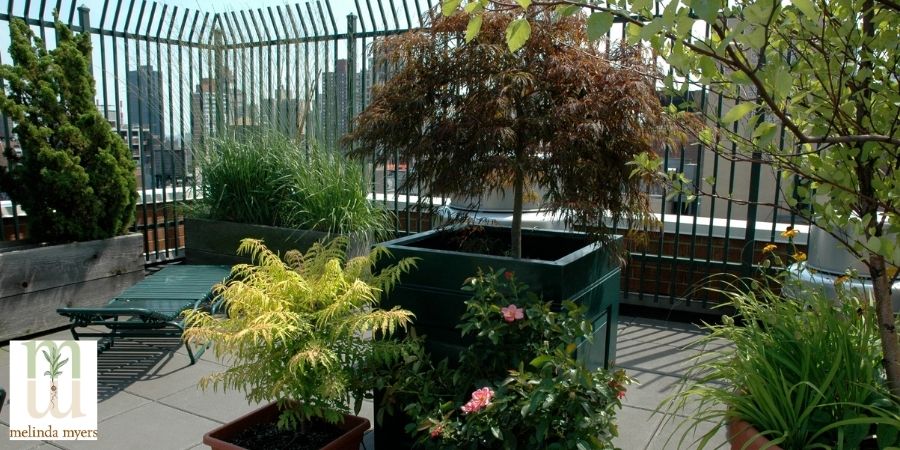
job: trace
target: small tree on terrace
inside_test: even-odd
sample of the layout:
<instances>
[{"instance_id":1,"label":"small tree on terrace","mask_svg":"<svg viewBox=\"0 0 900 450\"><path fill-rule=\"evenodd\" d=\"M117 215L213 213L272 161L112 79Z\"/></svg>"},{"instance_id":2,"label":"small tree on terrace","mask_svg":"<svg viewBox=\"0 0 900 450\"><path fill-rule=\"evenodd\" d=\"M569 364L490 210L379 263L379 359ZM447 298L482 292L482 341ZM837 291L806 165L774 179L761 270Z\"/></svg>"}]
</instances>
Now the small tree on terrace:
<instances>
[{"instance_id":1,"label":"small tree on terrace","mask_svg":"<svg viewBox=\"0 0 900 450\"><path fill-rule=\"evenodd\" d=\"M445 0L444 13L453 14L461 7L470 12L470 23L478 23L485 7L517 11L518 20L527 20L533 10L555 6L560 15L589 10L586 31L590 36L604 36L616 21L626 24L625 35L629 41L649 45L670 64L676 77L667 79L670 88L683 91L693 84L729 99L733 106L720 117L710 117L716 133L706 134L705 144L722 155L770 165L786 177L798 176L812 183L785 194L789 206L836 237L867 266L872 282L888 384L893 395L900 397L900 346L891 299L891 284L897 281L900 251L896 237L900 232L900 42L900 4L894 0L745 0L741 1L693 0L610 2L582 2L578 0ZM753 132L733 132L733 123L740 121ZM781 134L791 138L793 145L777 146ZM643 169L656 170L650 160L644 160ZM713 192L706 186L706 193L727 197L731 195ZM812 205L811 211L800 207L801 203ZM729 146L736 143L736 155ZM517 36L511 26L509 36Z\"/></svg>"},{"instance_id":2,"label":"small tree on terrace","mask_svg":"<svg viewBox=\"0 0 900 450\"><path fill-rule=\"evenodd\" d=\"M10 53L14 64L0 67L0 78L8 83L6 92L0 92L0 110L16 123L14 130L21 144L23 152L21 159L7 149L6 156L12 161L8 171L0 166L0 188L21 204L27 215L30 237L54 242L81 241L111 237L125 232L133 221L137 196L133 161L124 140L116 134L94 104L95 84L90 67L91 43L89 34L75 35L60 22L56 22L57 48L48 51L43 42L24 21L13 19L10 23L11 41Z\"/></svg>"},{"instance_id":3,"label":"small tree on terrace","mask_svg":"<svg viewBox=\"0 0 900 450\"><path fill-rule=\"evenodd\" d=\"M598 227L601 242L608 234L603 218L621 221L647 219L649 209L640 178L631 175L630 160L659 148L667 137L672 136L673 122L664 112L655 89L655 70L639 52L624 47L605 52L586 38L583 17L575 16L557 20L546 10L531 10L525 26L515 32L530 34L530 40L512 54L506 44L506 29L516 18L505 12L485 13L474 30L465 14L434 18L430 28L386 39L381 49L387 62L399 66L398 73L375 91L373 101L356 119L355 130L344 138L357 144L352 154L358 157L376 156L376 162L385 163L396 151L399 158L415 164L404 184L411 187L422 181L432 194L477 198L486 193L512 189L514 204L511 250L513 257L521 257L521 215L526 186L534 184L546 189L545 204L548 210L563 212L571 222Z\"/></svg>"}]
</instances>

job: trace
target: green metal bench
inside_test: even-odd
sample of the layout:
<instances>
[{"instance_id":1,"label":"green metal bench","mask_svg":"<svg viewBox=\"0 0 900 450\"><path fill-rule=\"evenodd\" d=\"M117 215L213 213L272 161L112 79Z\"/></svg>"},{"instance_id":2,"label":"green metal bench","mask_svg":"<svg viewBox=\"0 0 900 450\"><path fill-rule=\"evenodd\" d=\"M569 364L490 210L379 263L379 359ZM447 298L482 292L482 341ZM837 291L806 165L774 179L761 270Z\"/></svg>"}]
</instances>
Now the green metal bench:
<instances>
[{"instance_id":1,"label":"green metal bench","mask_svg":"<svg viewBox=\"0 0 900 450\"><path fill-rule=\"evenodd\" d=\"M91 308L60 308L56 312L70 318L70 326L73 337L77 340L84 336L101 338L99 351L103 351L112 346L117 338L140 337L181 337L184 330L182 314L185 310L210 307L214 296L213 287L227 278L230 272L230 266L184 265L175 265L166 267L129 288L104 306ZM196 354L186 342L186 349L193 365L206 349L206 345L199 347ZM104 327L110 330L102 332L90 330L79 332L78 327Z\"/></svg>"},{"instance_id":2,"label":"green metal bench","mask_svg":"<svg viewBox=\"0 0 900 450\"><path fill-rule=\"evenodd\" d=\"M6 391L2 388L0 388L0 411L2 411L4 404L5 406L6 396Z\"/></svg>"}]
</instances>

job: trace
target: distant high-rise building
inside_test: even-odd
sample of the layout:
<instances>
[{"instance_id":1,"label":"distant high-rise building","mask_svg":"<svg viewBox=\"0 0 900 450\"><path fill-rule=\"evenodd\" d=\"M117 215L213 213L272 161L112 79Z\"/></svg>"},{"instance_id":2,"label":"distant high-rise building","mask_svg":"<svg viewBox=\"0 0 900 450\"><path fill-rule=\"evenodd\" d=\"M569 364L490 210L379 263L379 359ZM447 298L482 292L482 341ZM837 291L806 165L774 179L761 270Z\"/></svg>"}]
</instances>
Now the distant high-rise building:
<instances>
[{"instance_id":1,"label":"distant high-rise building","mask_svg":"<svg viewBox=\"0 0 900 450\"><path fill-rule=\"evenodd\" d=\"M249 110L243 91L237 88L232 81L230 75L226 72L218 79L202 78L191 95L191 133L192 141L196 144L201 143L206 136L214 136L223 131L220 127L229 128L250 126L252 121L247 112Z\"/></svg>"},{"instance_id":2,"label":"distant high-rise building","mask_svg":"<svg viewBox=\"0 0 900 450\"><path fill-rule=\"evenodd\" d=\"M163 106L162 73L149 65L140 66L135 70L127 71L127 109L129 126L148 130L162 140L164 123Z\"/></svg>"},{"instance_id":3,"label":"distant high-rise building","mask_svg":"<svg viewBox=\"0 0 900 450\"><path fill-rule=\"evenodd\" d=\"M301 100L295 96L287 89L280 88L275 91L275 96L271 98L262 98L260 106L260 119L261 123L267 126L269 130L280 132L286 136L296 138L302 135L303 131L300 127L303 119L302 115Z\"/></svg>"}]
</instances>

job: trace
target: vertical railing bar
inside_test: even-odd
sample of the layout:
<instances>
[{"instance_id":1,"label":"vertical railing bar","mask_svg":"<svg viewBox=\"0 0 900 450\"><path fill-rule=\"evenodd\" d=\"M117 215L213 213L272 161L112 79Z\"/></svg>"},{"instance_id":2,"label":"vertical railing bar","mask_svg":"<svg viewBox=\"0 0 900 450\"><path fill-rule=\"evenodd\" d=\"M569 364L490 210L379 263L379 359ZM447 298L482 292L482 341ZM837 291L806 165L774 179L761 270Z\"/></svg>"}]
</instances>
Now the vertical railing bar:
<instances>
[{"instance_id":1,"label":"vertical railing bar","mask_svg":"<svg viewBox=\"0 0 900 450\"><path fill-rule=\"evenodd\" d=\"M272 121L271 96L268 105L263 106L263 93L264 89L263 74L259 72L259 82L257 91L260 98L260 117L263 118L262 109L263 107L268 108L266 116L270 126ZM268 38L268 32L264 35L261 30L253 9L248 11L250 19L253 24L258 40L261 41L265 38ZM258 56L256 62L262 73L263 49L261 45L257 46ZM271 74L269 74L269 87L271 87ZM270 91L268 95L272 95ZM259 21L262 21L261 16Z\"/></svg>"},{"instance_id":2,"label":"vertical railing bar","mask_svg":"<svg viewBox=\"0 0 900 450\"><path fill-rule=\"evenodd\" d=\"M172 10L166 37L167 70L168 80L168 110L170 135L169 142L169 155L170 166L173 174L172 181L171 203L174 206L177 201L177 187L178 183L176 177L178 173L176 169L175 128L173 86L172 66L173 66L171 38L178 12L178 6L174 6ZM166 257L169 258L169 248L173 248L173 257L178 257L178 246L179 242L178 223L178 218L176 208L172 207L173 220L172 221L174 245L169 244L168 222L167 215L168 205L166 205L164 211L164 220L166 224L165 231L166 253ZM187 175L187 168L183 163L181 166L181 185L184 186L184 179ZM166 203L166 193L164 186L163 195L163 199ZM180 102L183 102L183 97L180 97ZM164 11L163 17L165 17L165 8Z\"/></svg>"},{"instance_id":3,"label":"vertical railing bar","mask_svg":"<svg viewBox=\"0 0 900 450\"><path fill-rule=\"evenodd\" d=\"M252 60L253 48L247 48L241 53L244 57L248 51L250 54L250 95L252 123L258 124L261 116L261 111L257 111L256 104L256 96L254 93L255 71L253 68L253 62ZM242 9L240 13L244 26L247 31L247 41L248 43L253 41L253 35L251 35L251 29L245 13ZM246 96L246 86L244 86ZM239 33L240 31L240 27L238 27Z\"/></svg>"},{"instance_id":4,"label":"vertical railing bar","mask_svg":"<svg viewBox=\"0 0 900 450\"><path fill-rule=\"evenodd\" d=\"M316 114L314 118L316 122L312 125L315 139L318 140L319 138L318 132L321 125L321 118L323 112L319 106L319 90L318 86L321 80L319 78L319 44L318 42L319 34L311 4L307 1L306 6L310 23L313 33L315 39L313 49L314 56L313 61L313 69L315 74L313 90L314 88L314 101Z\"/></svg>"},{"instance_id":5,"label":"vertical railing bar","mask_svg":"<svg viewBox=\"0 0 900 450\"><path fill-rule=\"evenodd\" d=\"M401 27L399 23L399 18L398 18L396 5L395 5L393 0L388 0L388 3L390 7L389 9L391 13L393 20L394 18L395 28L393 29L401 29ZM403 0L404 2L405 4L405 0Z\"/></svg>"},{"instance_id":6,"label":"vertical railing bar","mask_svg":"<svg viewBox=\"0 0 900 450\"><path fill-rule=\"evenodd\" d=\"M360 6L359 0L354 0L355 7L357 12L359 23L360 29L364 34L367 30L367 27L365 25L365 19L362 13ZM363 51L365 51L364 48Z\"/></svg>"},{"instance_id":7,"label":"vertical railing bar","mask_svg":"<svg viewBox=\"0 0 900 450\"><path fill-rule=\"evenodd\" d=\"M306 78L310 77L309 66L309 40L304 40L303 46L304 48L304 109L305 107L304 118L305 136L311 136L313 129L313 124L310 118L310 112L309 107L315 97L315 91L316 87L312 85L313 93L309 92L310 86L317 81L317 75L313 74L311 81ZM302 10L299 3L294 5L298 16L298 21L302 28L305 37L309 36L308 30L304 19ZM308 153L310 139L306 138L304 142ZM317 107L312 110L317 111Z\"/></svg>"},{"instance_id":8,"label":"vertical railing bar","mask_svg":"<svg viewBox=\"0 0 900 450\"><path fill-rule=\"evenodd\" d=\"M356 50L355 46L356 18L355 14L349 13L347 17L347 71L348 75L347 82L347 109L346 113L347 127L344 131L348 133L352 131L353 127L352 123L355 110L355 101L354 94L356 70ZM352 150L352 143L349 143L347 150Z\"/></svg>"},{"instance_id":9,"label":"vertical railing bar","mask_svg":"<svg viewBox=\"0 0 900 450\"><path fill-rule=\"evenodd\" d=\"M194 89L194 55L193 38L194 34L197 29L197 25L200 15L200 10L194 11L193 19L191 23L190 32L188 36L188 73L189 91ZM192 188L193 200L196 201L198 192L197 185L197 177L192 175ZM200 143L196 142L192 137L190 147L192 155L196 155L198 152L197 150L198 144L202 144L202 138ZM190 10L187 10L184 17L188 18ZM193 118L191 118L191 124L193 125ZM199 58L199 49L197 49L198 56Z\"/></svg>"},{"instance_id":10,"label":"vertical railing bar","mask_svg":"<svg viewBox=\"0 0 900 450\"><path fill-rule=\"evenodd\" d=\"M282 56L279 56L278 67L278 75L279 79L284 80L286 96L288 100L287 107L287 124L288 134L293 140L296 123L296 115L292 113L292 107L299 107L299 105L291 102L291 82L290 77L286 72L282 73ZM282 11L280 6L276 6L276 10L285 36L285 40L279 39L279 53L281 53L281 46L284 45L283 60L284 67L289 71L291 56L290 45L282 43L290 39L290 33ZM294 101L299 100L295 96Z\"/></svg>"},{"instance_id":11,"label":"vertical railing bar","mask_svg":"<svg viewBox=\"0 0 900 450\"><path fill-rule=\"evenodd\" d=\"M378 25L375 16L373 8L372 8L370 0L365 0L370 17L371 18L373 31L377 31L378 29ZM373 36L373 46L374 44L375 39ZM375 1L379 1L381 0L377 0Z\"/></svg>"},{"instance_id":12,"label":"vertical railing bar","mask_svg":"<svg viewBox=\"0 0 900 450\"><path fill-rule=\"evenodd\" d=\"M170 257L168 233L169 222L168 217L168 203L165 179L167 173L166 168L167 152L171 162L172 158L172 142L171 135L168 144L165 138L165 120L163 119L160 124L161 139L160 154L163 177L162 190L163 240L165 247L165 258L167 261ZM157 29L155 34L156 60L159 67L160 75L160 79L162 76L162 69L161 64L162 58L161 45L162 31L168 9L168 4L163 4ZM172 164L172 171L171 175L173 190L176 183L174 164ZM169 86L171 90L171 61L169 60L168 66L169 82ZM165 104L159 104L160 114L165 111ZM168 98L171 109L172 96L170 92ZM164 86L160 86L161 91ZM171 120L171 110L170 112L170 122ZM170 128L171 133L174 128ZM165 149L168 145L168 151Z\"/></svg>"},{"instance_id":13,"label":"vertical railing bar","mask_svg":"<svg viewBox=\"0 0 900 450\"><path fill-rule=\"evenodd\" d=\"M152 129L150 131L150 163L153 180L151 184L153 231L155 261L159 261L159 257L158 216L158 207L156 199L156 190L158 182L155 153L156 143L153 139L154 137ZM152 71L152 54L150 48L150 31L156 14L157 2L154 1L151 6L150 13L144 33L146 58L149 78L147 81L147 90L148 98L146 99L148 127L150 127L150 119L153 109L152 99L150 98L153 74ZM162 144L162 136L160 136L160 144ZM139 114L143 111L139 107ZM140 64L138 68L140 71Z\"/></svg>"},{"instance_id":14,"label":"vertical railing bar","mask_svg":"<svg viewBox=\"0 0 900 450\"><path fill-rule=\"evenodd\" d=\"M415 7L418 21L419 25L420 28L424 27L422 10L418 0L413 0ZM414 27L413 26L411 22L410 24L410 28Z\"/></svg>"},{"instance_id":15,"label":"vertical railing bar","mask_svg":"<svg viewBox=\"0 0 900 450\"><path fill-rule=\"evenodd\" d=\"M239 130L243 133L245 117L243 117L244 105L240 105L241 117L238 123L238 113L239 109L238 100L238 76L237 72L238 60L237 50L234 46L237 41L232 22L227 13L222 13L220 21L224 22L223 33L227 30L230 45L226 46L222 51L228 51L224 59L228 63L230 55L231 87L231 98L227 99L229 116L232 127L240 127L233 130L229 130L228 135L236 135Z\"/></svg>"},{"instance_id":16,"label":"vertical railing bar","mask_svg":"<svg viewBox=\"0 0 900 450\"><path fill-rule=\"evenodd\" d=\"M235 74L240 69L240 94L241 122L242 126L241 131L243 137L245 130L257 124L251 121L248 125L248 94L246 89L247 75L245 71L247 62L246 52L246 48L240 47L232 49L234 53ZM237 15L233 10L229 13L224 13L227 19L230 14L231 19L227 21L231 30L232 37L236 42L245 43L245 37L241 27L240 28ZM235 85L235 91L236 93L238 84L236 80ZM252 110L250 115L252 120ZM237 93L235 97L237 100Z\"/></svg>"},{"instance_id":17,"label":"vertical railing bar","mask_svg":"<svg viewBox=\"0 0 900 450\"><path fill-rule=\"evenodd\" d=\"M291 8L285 5L285 9L294 39L293 51L294 57L294 85L296 102L296 114L291 119L296 122L295 125L298 139L302 136L304 131L301 127L299 120L301 116L301 106L305 106L305 100L301 97L300 78L300 46L299 41L300 33ZM303 111L303 117L305 122L306 111ZM279 14L281 14L281 7L279 6Z\"/></svg>"},{"instance_id":18,"label":"vertical railing bar","mask_svg":"<svg viewBox=\"0 0 900 450\"><path fill-rule=\"evenodd\" d=\"M333 13L331 6L330 1L326 0L325 3L326 8L332 27L334 34L338 34L338 28L336 24L336 20ZM321 13L321 2L317 1L318 6ZM323 20L323 28L324 26L324 17Z\"/></svg>"},{"instance_id":19,"label":"vertical railing bar","mask_svg":"<svg viewBox=\"0 0 900 450\"><path fill-rule=\"evenodd\" d=\"M664 186L661 196L661 207L663 222L661 227L657 254L655 255L656 263L656 289L654 289L653 299L654 303L659 303L659 298L661 282L662 263L665 243L665 226L666 216L665 205L667 194L667 190ZM667 173L669 163L670 149L667 144L664 148L664 167Z\"/></svg>"},{"instance_id":20,"label":"vertical railing bar","mask_svg":"<svg viewBox=\"0 0 900 450\"><path fill-rule=\"evenodd\" d=\"M278 98L282 90L281 81L281 61L282 57L281 52L281 45L280 43L282 39L271 7L267 7L269 16L272 23L273 34L275 35L276 49L275 47L276 61L276 76L278 80L278 84L275 92L273 96L275 98L276 112L274 115L279 122L285 121L288 118L282 117L280 109L280 99ZM271 59L271 43L267 44L269 48L269 55ZM268 69L270 72L273 65L270 61ZM282 131L286 129L286 124L280 128Z\"/></svg>"},{"instance_id":21,"label":"vertical railing bar","mask_svg":"<svg viewBox=\"0 0 900 450\"><path fill-rule=\"evenodd\" d=\"M323 72L322 89L324 98L323 101L325 116L322 126L322 134L325 145L330 147L332 144L330 137L329 129L330 121L333 120L333 113L330 100L336 93L333 89L329 90L326 85L325 80L329 72L329 36L330 34L324 14L321 1L316 0L315 4L321 21L320 24L323 28L322 41L324 45L323 54L323 63L322 74ZM332 75L333 80L331 84L334 87L336 79L336 71Z\"/></svg>"},{"instance_id":22,"label":"vertical railing bar","mask_svg":"<svg viewBox=\"0 0 900 450\"><path fill-rule=\"evenodd\" d=\"M692 286L694 282L694 278L697 265L697 258L696 249L698 230L698 219L700 215L700 194L703 170L704 148L703 144L698 142L697 147L697 166L695 176L695 180L693 180L694 188L694 194L697 196L694 201L694 205L693 226L690 247L690 262L688 276L688 285ZM704 83L701 87L699 110L705 115L707 104L707 87ZM712 225L712 219L710 216L710 228ZM685 299L690 302L690 298ZM705 304L701 307L705 308ZM693 104L693 98L691 103Z\"/></svg>"},{"instance_id":23,"label":"vertical railing bar","mask_svg":"<svg viewBox=\"0 0 900 450\"><path fill-rule=\"evenodd\" d=\"M39 16L40 20L44 20L45 11L46 7L46 0L41 0L39 6ZM40 27L40 31L41 39L46 43L45 29L44 25Z\"/></svg>"},{"instance_id":24,"label":"vertical railing bar","mask_svg":"<svg viewBox=\"0 0 900 450\"><path fill-rule=\"evenodd\" d=\"M408 0L401 0L402 5L404 10L405 17L407 21L407 29L409 29L413 28L413 26L408 5Z\"/></svg>"},{"instance_id":25,"label":"vertical railing bar","mask_svg":"<svg viewBox=\"0 0 900 450\"><path fill-rule=\"evenodd\" d=\"M145 262L149 260L149 236L146 228L147 220L147 209L145 200L146 196L146 175L143 169L143 148L140 136L138 139L138 154L139 166L141 170L141 184L140 188L141 212L142 221L140 229L142 230L144 247ZM130 114L132 107L131 102L128 101L128 94L132 88L128 82L127 74L128 70L129 54L128 38L125 36L124 41L125 54L124 67L126 78L125 86L126 92L126 108L129 116L128 121L129 125L126 129L126 133L129 147L131 146L132 140L132 130ZM124 27L124 33L128 33L131 20L134 10L135 0L129 0L129 4ZM139 45L136 41L135 46L135 54L139 56ZM140 22L146 1L141 8L138 21Z\"/></svg>"},{"instance_id":26,"label":"vertical railing bar","mask_svg":"<svg viewBox=\"0 0 900 450\"><path fill-rule=\"evenodd\" d=\"M67 24L71 29L74 23L74 19L76 8L77 2L73 1L70 6L71 6L69 12Z\"/></svg>"},{"instance_id":27,"label":"vertical railing bar","mask_svg":"<svg viewBox=\"0 0 900 450\"><path fill-rule=\"evenodd\" d=\"M385 31L389 30L389 27L387 19L387 15L385 14L383 5L382 0L376 0L376 4L378 5L379 11L381 15L383 24L384 24L384 29Z\"/></svg>"}]
</instances>

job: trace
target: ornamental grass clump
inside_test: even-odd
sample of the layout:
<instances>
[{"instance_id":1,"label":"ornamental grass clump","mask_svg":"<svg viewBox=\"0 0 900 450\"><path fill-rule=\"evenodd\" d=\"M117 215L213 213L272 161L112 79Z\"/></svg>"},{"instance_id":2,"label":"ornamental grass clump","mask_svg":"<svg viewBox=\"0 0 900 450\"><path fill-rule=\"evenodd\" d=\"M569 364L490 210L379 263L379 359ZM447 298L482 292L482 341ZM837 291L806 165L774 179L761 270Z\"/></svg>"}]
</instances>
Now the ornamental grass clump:
<instances>
[{"instance_id":1,"label":"ornamental grass clump","mask_svg":"<svg viewBox=\"0 0 900 450\"><path fill-rule=\"evenodd\" d=\"M451 449L612 449L617 430L614 419L630 379L621 371L589 370L576 357L576 346L592 336L590 323L584 320L584 310L571 302L563 302L563 311L557 311L518 281L512 273L501 271L482 273L466 281L465 288L473 293L459 327L468 346L462 351L458 360L434 363L415 338L410 340L401 357L386 371L364 371L380 381L375 384L386 393L383 407L387 413L398 413L398 405L412 421L406 428L416 440L418 448Z\"/></svg>"},{"instance_id":2,"label":"ornamental grass clump","mask_svg":"<svg viewBox=\"0 0 900 450\"><path fill-rule=\"evenodd\" d=\"M888 448L900 445L900 403L891 399L883 370L876 313L868 296L836 286L839 298L836 302L817 289L804 289L782 274L761 282L732 283L728 289L720 291L735 309L737 319L724 315L722 324L704 326L710 333L695 344L699 348L718 348L700 355L688 375L686 388L668 401L668 411L690 417L680 424L684 432L669 441L681 448L704 449L717 432L733 420L744 420L782 449L831 449ZM717 424L694 442L687 437L710 422Z\"/></svg>"},{"instance_id":3,"label":"ornamental grass clump","mask_svg":"<svg viewBox=\"0 0 900 450\"><path fill-rule=\"evenodd\" d=\"M123 139L115 133L94 104L95 82L91 72L91 42L89 33L75 35L57 19L55 24L57 47L48 51L43 40L35 36L30 26L20 19L10 21L11 41L10 54L14 64L0 66L0 79L7 84L6 90L0 90L0 110L16 124L12 130L18 138L23 151L20 158L9 145L4 152L11 166L0 168L0 190L6 193L26 211L30 238L57 243L109 238L126 232L134 220L134 211L138 195L131 154Z\"/></svg>"},{"instance_id":4,"label":"ornamental grass clump","mask_svg":"<svg viewBox=\"0 0 900 450\"><path fill-rule=\"evenodd\" d=\"M274 131L249 133L213 140L198 158L202 177L203 197L194 209L194 214L209 219L319 231L336 234L371 233L377 238L384 237L390 221L387 212L368 201L362 169L359 164L348 160L342 155L313 142L298 142Z\"/></svg>"},{"instance_id":5,"label":"ornamental grass clump","mask_svg":"<svg viewBox=\"0 0 900 450\"><path fill-rule=\"evenodd\" d=\"M230 366L227 370L204 377L200 386L243 391L250 402L277 401L282 411L278 421L278 427L292 429L316 417L337 423L348 411L351 397L356 400L356 411L372 386L367 386L358 375L359 366L378 367L381 361L390 360L402 348L399 342L388 338L409 325L412 314L397 307L390 310L378 309L380 295L395 286L401 275L414 266L411 259L400 260L397 264L373 273L376 262L387 251L377 248L365 256L346 259L347 237L338 237L328 244L316 243L305 253L290 251L282 260L259 240L244 239L238 253L250 255L254 264L234 265L230 281L216 288L219 300L218 313L197 310L186 314L185 340L195 343L211 343L216 356Z\"/></svg>"}]
</instances>

